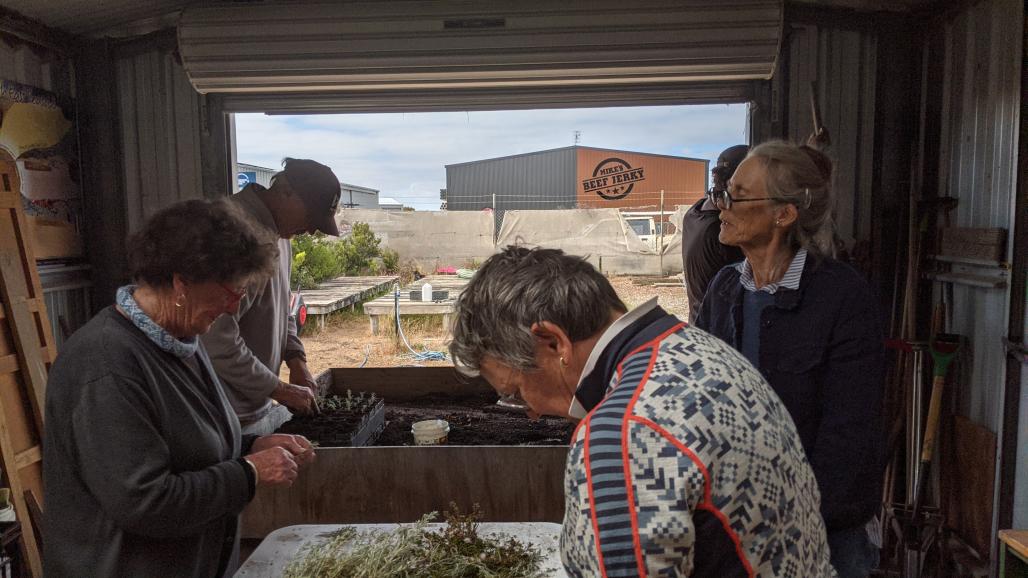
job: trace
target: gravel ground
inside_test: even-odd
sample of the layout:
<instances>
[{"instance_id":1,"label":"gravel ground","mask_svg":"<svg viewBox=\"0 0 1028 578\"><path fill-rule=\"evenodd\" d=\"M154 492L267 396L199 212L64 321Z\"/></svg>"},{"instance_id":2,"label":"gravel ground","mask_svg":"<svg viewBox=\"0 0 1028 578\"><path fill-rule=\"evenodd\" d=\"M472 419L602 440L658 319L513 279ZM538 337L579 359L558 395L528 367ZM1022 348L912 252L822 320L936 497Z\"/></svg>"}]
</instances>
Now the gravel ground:
<instances>
[{"instance_id":1,"label":"gravel ground","mask_svg":"<svg viewBox=\"0 0 1028 578\"><path fill-rule=\"evenodd\" d=\"M356 367L361 365L367 355L366 367L393 367L405 365L450 365L450 361L418 361L412 358L405 346L392 335L391 325L387 325L378 336L371 335L369 321L358 308L357 312L344 311L330 316L323 331L302 336L307 352L309 367L315 375L331 367ZM614 277L609 280L621 298L630 309L657 295L659 304L666 310L684 320L688 315L687 298L679 276L665 279L660 283L675 283L669 287L654 287L651 278ZM415 350L446 351L446 336L442 329L440 317L422 316L406 317L402 317L404 333Z\"/></svg>"}]
</instances>

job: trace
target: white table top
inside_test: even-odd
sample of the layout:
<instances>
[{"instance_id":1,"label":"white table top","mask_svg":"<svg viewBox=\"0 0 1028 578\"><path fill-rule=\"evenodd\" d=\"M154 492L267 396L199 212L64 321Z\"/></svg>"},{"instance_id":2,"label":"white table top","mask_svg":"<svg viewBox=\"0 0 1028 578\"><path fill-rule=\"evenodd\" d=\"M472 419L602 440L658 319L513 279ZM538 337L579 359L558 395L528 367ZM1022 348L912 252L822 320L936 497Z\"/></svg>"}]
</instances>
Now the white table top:
<instances>
[{"instance_id":1,"label":"white table top","mask_svg":"<svg viewBox=\"0 0 1028 578\"><path fill-rule=\"evenodd\" d=\"M333 533L346 526L351 526L362 532L395 530L399 524L356 524L352 525L295 525L276 530L267 536L235 574L235 578L276 578L282 576L286 567L295 555L306 545L327 541ZM543 556L541 577L567 578L561 564L558 544L561 526L555 523L536 522L528 523L492 523L484 522L479 525L479 535L486 536L501 534L515 537L525 543L537 546ZM445 524L438 523L427 525L432 529L442 528Z\"/></svg>"}]
</instances>

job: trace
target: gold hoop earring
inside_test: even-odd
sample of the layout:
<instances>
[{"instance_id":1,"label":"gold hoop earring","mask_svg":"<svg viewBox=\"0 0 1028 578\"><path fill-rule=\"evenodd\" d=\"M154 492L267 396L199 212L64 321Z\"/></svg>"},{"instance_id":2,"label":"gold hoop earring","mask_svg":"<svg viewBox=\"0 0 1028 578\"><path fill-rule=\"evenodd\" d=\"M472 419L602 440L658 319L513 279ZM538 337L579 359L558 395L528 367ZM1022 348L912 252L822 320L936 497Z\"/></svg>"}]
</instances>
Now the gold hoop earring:
<instances>
[{"instance_id":1,"label":"gold hoop earring","mask_svg":"<svg viewBox=\"0 0 1028 578\"><path fill-rule=\"evenodd\" d=\"M174 305L179 308L183 307L185 303L186 297L184 294L180 294L176 299L174 302Z\"/></svg>"},{"instance_id":2,"label":"gold hoop earring","mask_svg":"<svg viewBox=\"0 0 1028 578\"><path fill-rule=\"evenodd\" d=\"M562 355L560 358L560 364L564 367L566 367L568 365L564 357Z\"/></svg>"},{"instance_id":3,"label":"gold hoop earring","mask_svg":"<svg viewBox=\"0 0 1028 578\"><path fill-rule=\"evenodd\" d=\"M780 219L775 221L776 226L781 226L781 221Z\"/></svg>"}]
</instances>

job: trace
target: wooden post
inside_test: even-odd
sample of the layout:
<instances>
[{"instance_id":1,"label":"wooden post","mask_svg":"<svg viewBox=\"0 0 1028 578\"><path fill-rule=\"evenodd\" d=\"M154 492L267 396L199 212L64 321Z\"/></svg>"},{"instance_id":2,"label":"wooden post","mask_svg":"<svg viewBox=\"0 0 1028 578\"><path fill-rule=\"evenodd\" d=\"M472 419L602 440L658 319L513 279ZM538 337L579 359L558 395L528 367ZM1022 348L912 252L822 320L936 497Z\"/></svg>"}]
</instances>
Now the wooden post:
<instances>
[{"instance_id":1,"label":"wooden post","mask_svg":"<svg viewBox=\"0 0 1028 578\"><path fill-rule=\"evenodd\" d=\"M658 247L659 261L659 275L664 276L663 262L664 246L664 195L665 191L661 188L660 193L660 215L658 223L659 231L659 243Z\"/></svg>"}]
</instances>

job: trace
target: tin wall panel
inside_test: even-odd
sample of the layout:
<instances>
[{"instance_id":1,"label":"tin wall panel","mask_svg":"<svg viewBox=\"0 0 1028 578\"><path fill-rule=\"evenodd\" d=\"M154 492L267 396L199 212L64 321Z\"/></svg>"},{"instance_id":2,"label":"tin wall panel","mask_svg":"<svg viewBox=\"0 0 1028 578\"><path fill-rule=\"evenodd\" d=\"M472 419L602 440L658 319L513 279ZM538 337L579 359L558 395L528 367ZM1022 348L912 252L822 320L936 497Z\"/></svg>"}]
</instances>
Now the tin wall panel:
<instances>
[{"instance_id":1,"label":"tin wall panel","mask_svg":"<svg viewBox=\"0 0 1028 578\"><path fill-rule=\"evenodd\" d=\"M126 54L118 58L115 64L116 72L120 130L124 160L123 173L128 231L134 231L153 213L177 201L204 197L201 170L201 97L192 88L170 51L156 48L151 50Z\"/></svg>"},{"instance_id":2,"label":"tin wall panel","mask_svg":"<svg viewBox=\"0 0 1028 578\"><path fill-rule=\"evenodd\" d=\"M71 63L50 51L15 40L9 42L0 42L0 79L13 81L52 92L63 98L70 98L74 96Z\"/></svg>"},{"instance_id":3,"label":"tin wall panel","mask_svg":"<svg viewBox=\"0 0 1028 578\"><path fill-rule=\"evenodd\" d=\"M836 219L839 235L850 245L857 240L868 240L871 235L871 214L876 76L878 52L874 31L858 29L843 29L806 24L791 26L788 42L787 138L794 142L804 142L814 129L810 100L811 82L817 86L822 124L830 133L831 143L827 150L835 163L834 188L836 196Z\"/></svg>"},{"instance_id":4,"label":"tin wall panel","mask_svg":"<svg viewBox=\"0 0 1028 578\"><path fill-rule=\"evenodd\" d=\"M1024 10L1021 0L993 0L972 5L952 19L939 23L931 34L943 38L941 54L929 54L928 60L943 68L943 84L939 87L942 106L940 134L938 193L959 198L959 203L952 216L954 226L1012 229L1019 111L1021 54L1009 48L1021 44ZM1005 370L1001 339L1006 333L1009 314L1009 290L982 288L953 284L949 331L966 336L969 342L967 380L958 393L958 412L996 433L1000 429ZM944 299L946 288L940 285L936 289L936 301ZM1006 259L1010 260L1013 248L1011 238Z\"/></svg>"},{"instance_id":5,"label":"tin wall panel","mask_svg":"<svg viewBox=\"0 0 1028 578\"><path fill-rule=\"evenodd\" d=\"M502 220L503 212L509 209L568 209L576 207L575 186L575 157L574 146L566 148L535 152L501 158L478 161L447 166L447 210L479 210L490 208L495 210L497 231Z\"/></svg>"},{"instance_id":6,"label":"tin wall panel","mask_svg":"<svg viewBox=\"0 0 1028 578\"><path fill-rule=\"evenodd\" d=\"M67 339L90 319L91 313L92 284L90 278L90 267L86 265L39 265L39 274L47 307L47 311L55 343L59 352Z\"/></svg>"},{"instance_id":7,"label":"tin wall panel","mask_svg":"<svg viewBox=\"0 0 1028 578\"><path fill-rule=\"evenodd\" d=\"M447 166L447 200L451 210L477 210L493 207L493 196L497 197L495 207L535 209L552 208L573 208L575 200L572 188L574 176L574 150L570 148L543 151Z\"/></svg>"}]
</instances>

